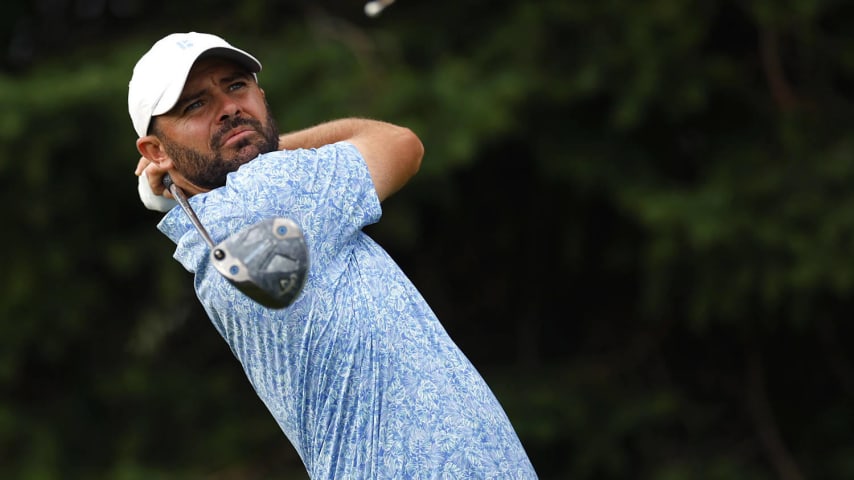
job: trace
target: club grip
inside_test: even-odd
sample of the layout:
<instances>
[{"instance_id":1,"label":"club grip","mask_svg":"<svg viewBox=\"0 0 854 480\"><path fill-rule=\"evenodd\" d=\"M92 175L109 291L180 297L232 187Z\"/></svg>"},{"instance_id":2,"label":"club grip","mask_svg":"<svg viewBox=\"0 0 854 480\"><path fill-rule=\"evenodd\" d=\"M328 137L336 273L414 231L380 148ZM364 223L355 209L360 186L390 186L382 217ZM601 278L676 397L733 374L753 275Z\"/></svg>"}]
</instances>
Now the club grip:
<instances>
[{"instance_id":1,"label":"club grip","mask_svg":"<svg viewBox=\"0 0 854 480\"><path fill-rule=\"evenodd\" d=\"M162 180L162 184L167 188L165 189L170 189L174 182L171 178L171 177L168 173L163 176Z\"/></svg>"}]
</instances>

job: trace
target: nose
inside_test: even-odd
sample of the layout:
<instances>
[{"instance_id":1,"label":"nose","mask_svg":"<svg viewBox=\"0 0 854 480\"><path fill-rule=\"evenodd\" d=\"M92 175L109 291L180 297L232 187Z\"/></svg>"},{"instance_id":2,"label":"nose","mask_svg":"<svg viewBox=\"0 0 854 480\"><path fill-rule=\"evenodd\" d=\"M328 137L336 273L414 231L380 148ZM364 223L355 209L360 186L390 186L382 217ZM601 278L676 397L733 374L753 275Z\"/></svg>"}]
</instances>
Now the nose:
<instances>
[{"instance_id":1,"label":"nose","mask_svg":"<svg viewBox=\"0 0 854 480\"><path fill-rule=\"evenodd\" d=\"M234 116L239 116L241 112L240 106L231 98L227 95L221 95L220 97L221 106L219 120L221 122L225 121Z\"/></svg>"}]
</instances>

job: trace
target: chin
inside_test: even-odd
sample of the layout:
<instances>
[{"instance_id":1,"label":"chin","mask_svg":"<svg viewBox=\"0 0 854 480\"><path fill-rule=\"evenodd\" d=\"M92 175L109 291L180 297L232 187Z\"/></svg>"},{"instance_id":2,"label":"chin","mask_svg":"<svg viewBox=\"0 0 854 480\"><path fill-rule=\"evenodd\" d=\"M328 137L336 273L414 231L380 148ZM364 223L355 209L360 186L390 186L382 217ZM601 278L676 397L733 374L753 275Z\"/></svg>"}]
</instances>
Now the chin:
<instances>
[{"instance_id":1,"label":"chin","mask_svg":"<svg viewBox=\"0 0 854 480\"><path fill-rule=\"evenodd\" d=\"M254 145L248 145L238 149L236 154L234 158L236 163L240 165L247 163L252 160L259 156L261 153L258 147Z\"/></svg>"}]
</instances>

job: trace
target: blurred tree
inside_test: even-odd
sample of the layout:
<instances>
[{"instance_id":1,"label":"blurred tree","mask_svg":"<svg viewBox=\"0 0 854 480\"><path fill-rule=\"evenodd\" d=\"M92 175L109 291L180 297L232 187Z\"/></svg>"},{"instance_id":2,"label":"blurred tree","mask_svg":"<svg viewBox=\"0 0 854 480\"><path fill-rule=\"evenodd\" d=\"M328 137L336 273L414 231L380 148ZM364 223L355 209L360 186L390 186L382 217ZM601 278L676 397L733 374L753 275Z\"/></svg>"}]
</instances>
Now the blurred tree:
<instances>
[{"instance_id":1,"label":"blurred tree","mask_svg":"<svg viewBox=\"0 0 854 480\"><path fill-rule=\"evenodd\" d=\"M132 172L137 157L126 109L126 87L133 64L155 39L173 30L217 32L256 54L265 65L260 78L283 130L346 115L372 116L412 126L428 147L422 174L384 206L384 220L369 231L399 259L458 342L495 388L543 478L755 479L850 478L854 475L854 364L847 349L854 280L854 218L851 214L854 146L851 140L854 5L838 0L686 2L682 1L397 2L374 20L363 17L360 4L340 1L144 2L136 0L12 1L0 26L4 52L0 65L0 188L11 226L0 240L7 253L0 307L0 477L25 479L304 478L298 459L258 400L194 299L189 276L171 258L172 245L153 228L159 217L139 207Z\"/></svg>"}]
</instances>

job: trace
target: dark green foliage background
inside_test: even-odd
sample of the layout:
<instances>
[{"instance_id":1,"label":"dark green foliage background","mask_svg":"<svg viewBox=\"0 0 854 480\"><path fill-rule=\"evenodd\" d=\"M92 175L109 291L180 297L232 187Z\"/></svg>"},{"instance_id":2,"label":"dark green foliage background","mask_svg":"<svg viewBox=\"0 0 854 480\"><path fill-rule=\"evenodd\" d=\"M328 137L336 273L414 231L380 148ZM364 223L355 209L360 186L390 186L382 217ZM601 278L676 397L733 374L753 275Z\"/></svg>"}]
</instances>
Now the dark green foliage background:
<instances>
[{"instance_id":1,"label":"dark green foliage background","mask_svg":"<svg viewBox=\"0 0 854 480\"><path fill-rule=\"evenodd\" d=\"M0 313L0 479L248 479L305 478L299 459L262 405L192 295L190 276L170 257L174 246L153 228L160 216L143 209L136 196L134 135L126 110L127 84L134 61L159 37L173 31L210 31L224 36L263 60L261 82L283 131L343 116L370 116L409 126L421 136L427 149L421 174L385 204L384 220L369 232L397 258L502 401L542 478L691 480L854 479L854 355L850 351L854 297L854 28L854 4L840 0L674 0L397 2L376 19L364 17L361 1L312 1L12 0L0 22L0 189L5 211Z\"/></svg>"}]
</instances>

